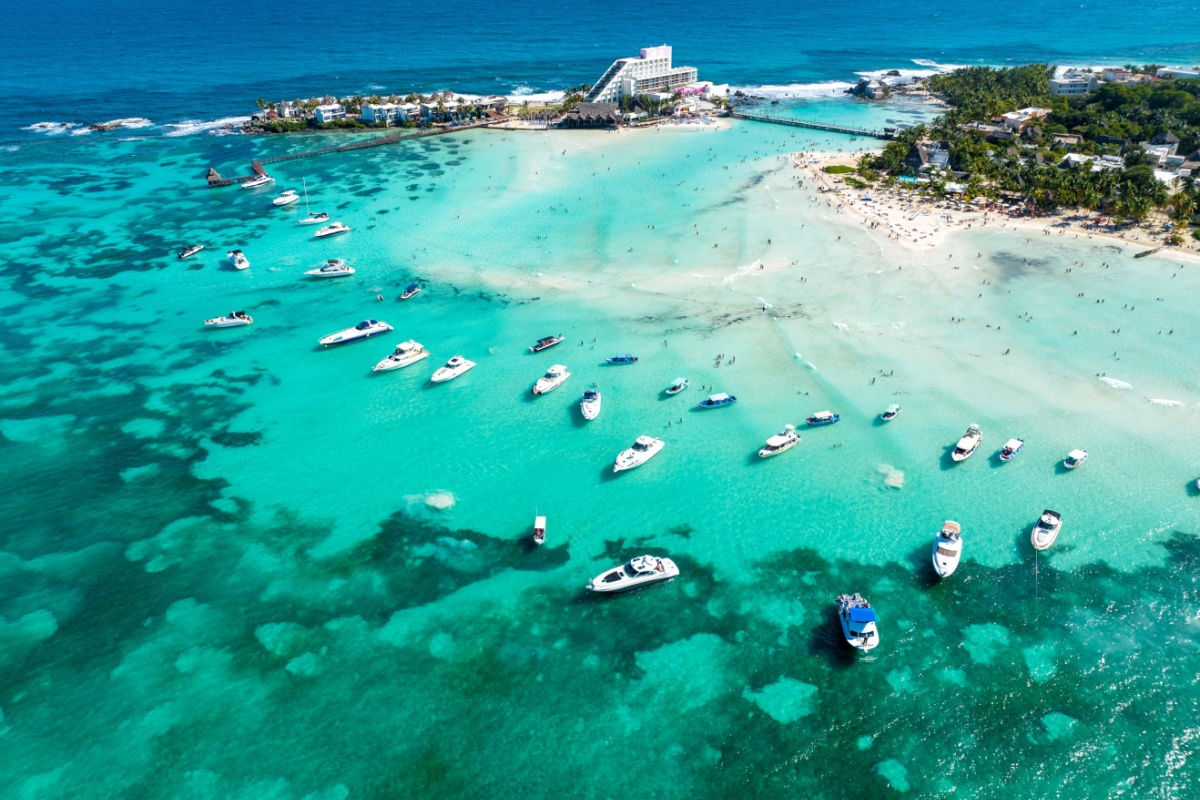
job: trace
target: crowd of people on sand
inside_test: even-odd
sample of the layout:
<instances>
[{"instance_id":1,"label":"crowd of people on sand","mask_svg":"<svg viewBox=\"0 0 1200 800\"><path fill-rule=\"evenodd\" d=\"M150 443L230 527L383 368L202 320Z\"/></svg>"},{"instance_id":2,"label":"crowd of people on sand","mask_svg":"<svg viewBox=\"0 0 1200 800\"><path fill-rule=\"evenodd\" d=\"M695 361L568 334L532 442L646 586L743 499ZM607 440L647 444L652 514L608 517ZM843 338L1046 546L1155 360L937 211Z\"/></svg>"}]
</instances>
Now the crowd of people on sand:
<instances>
[{"instance_id":1,"label":"crowd of people on sand","mask_svg":"<svg viewBox=\"0 0 1200 800\"><path fill-rule=\"evenodd\" d=\"M828 153L808 151L794 153L787 157L797 173L794 177L798 186L816 189L830 210L860 221L870 229L886 233L886 237L912 249L930 249L938 247L952 231L983 228L1034 231L1046 236L1070 236L1074 238L1107 239L1120 244L1139 244L1146 248L1163 246L1168 231L1165 218L1117 229L1101 214L1073 211L1034 216L1013 204L986 204L980 200L968 202L951 194L940 198L919 193L914 185L876 184L860 189L847 184L842 175L826 172L826 166L854 166L866 149L854 152ZM1171 247L1171 254L1200 258L1200 242L1186 236L1182 245Z\"/></svg>"}]
</instances>

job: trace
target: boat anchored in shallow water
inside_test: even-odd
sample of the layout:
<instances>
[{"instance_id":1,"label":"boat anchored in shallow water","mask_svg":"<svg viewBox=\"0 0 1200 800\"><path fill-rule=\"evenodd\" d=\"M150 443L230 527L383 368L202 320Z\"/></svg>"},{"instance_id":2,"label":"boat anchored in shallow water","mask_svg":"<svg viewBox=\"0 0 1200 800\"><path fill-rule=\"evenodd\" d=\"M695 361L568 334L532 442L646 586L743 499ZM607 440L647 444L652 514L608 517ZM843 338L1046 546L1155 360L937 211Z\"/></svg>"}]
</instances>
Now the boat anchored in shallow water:
<instances>
[{"instance_id":1,"label":"boat anchored in shallow water","mask_svg":"<svg viewBox=\"0 0 1200 800\"><path fill-rule=\"evenodd\" d=\"M646 435L640 435L635 441L633 446L621 452L615 459L613 469L614 473L635 468L645 463L659 453L665 445L661 439Z\"/></svg>"},{"instance_id":2,"label":"boat anchored in shallow water","mask_svg":"<svg viewBox=\"0 0 1200 800\"><path fill-rule=\"evenodd\" d=\"M250 267L250 262L241 249L227 251L226 262L236 270L241 271Z\"/></svg>"},{"instance_id":3,"label":"boat anchored in shallow water","mask_svg":"<svg viewBox=\"0 0 1200 800\"><path fill-rule=\"evenodd\" d=\"M671 385L664 390L665 395L675 395L683 391L688 388L690 384L687 378L679 377L674 380Z\"/></svg>"},{"instance_id":4,"label":"boat anchored in shallow water","mask_svg":"<svg viewBox=\"0 0 1200 800\"><path fill-rule=\"evenodd\" d=\"M964 461L974 454L981 442L982 438L982 433L979 425L972 423L964 434L957 443L951 454L952 460L956 462Z\"/></svg>"},{"instance_id":5,"label":"boat anchored in shallow water","mask_svg":"<svg viewBox=\"0 0 1200 800\"><path fill-rule=\"evenodd\" d=\"M946 520L934 543L932 555L932 565L939 577L948 577L956 570L960 562L962 550L961 527L956 521Z\"/></svg>"},{"instance_id":6,"label":"boat anchored in shallow water","mask_svg":"<svg viewBox=\"0 0 1200 800\"><path fill-rule=\"evenodd\" d=\"M400 300L407 300L421 292L421 287L415 282L409 284L400 296Z\"/></svg>"},{"instance_id":7,"label":"boat anchored in shallow water","mask_svg":"<svg viewBox=\"0 0 1200 800\"><path fill-rule=\"evenodd\" d=\"M355 269L347 264L341 259L328 259L321 267L307 270L303 273L307 276L318 278L331 278L347 276L351 275L355 273Z\"/></svg>"},{"instance_id":8,"label":"boat anchored in shallow water","mask_svg":"<svg viewBox=\"0 0 1200 800\"><path fill-rule=\"evenodd\" d=\"M1088 458L1088 454L1086 450L1078 449L1072 449L1063 461L1064 468L1069 469L1074 469L1081 465Z\"/></svg>"},{"instance_id":9,"label":"boat anchored in shallow water","mask_svg":"<svg viewBox=\"0 0 1200 800\"><path fill-rule=\"evenodd\" d=\"M737 397L725 393L716 393L709 396L697 404L699 408L717 408L731 405L737 402Z\"/></svg>"},{"instance_id":10,"label":"boat anchored in shallow water","mask_svg":"<svg viewBox=\"0 0 1200 800\"><path fill-rule=\"evenodd\" d=\"M810 426L818 426L834 424L840 420L840 414L827 410L823 410L815 413L806 419L806 424Z\"/></svg>"},{"instance_id":11,"label":"boat anchored in shallow water","mask_svg":"<svg viewBox=\"0 0 1200 800\"><path fill-rule=\"evenodd\" d=\"M601 394L598 389L588 389L584 391L580 404L580 410L584 419L589 420L595 419L600 414L602 399Z\"/></svg>"},{"instance_id":12,"label":"boat anchored in shallow water","mask_svg":"<svg viewBox=\"0 0 1200 800\"><path fill-rule=\"evenodd\" d=\"M188 246L177 252L177 258L182 260L190 257L205 249L205 245L201 244L197 244Z\"/></svg>"},{"instance_id":13,"label":"boat anchored in shallow water","mask_svg":"<svg viewBox=\"0 0 1200 800\"><path fill-rule=\"evenodd\" d=\"M434 372L430 379L431 382L436 383L446 382L460 376L474 367L476 363L466 359L460 355L455 355L448 360L445 364Z\"/></svg>"},{"instance_id":14,"label":"boat anchored in shallow water","mask_svg":"<svg viewBox=\"0 0 1200 800\"><path fill-rule=\"evenodd\" d=\"M227 315L205 320L204 325L209 327L222 328L244 326L249 325L253 323L253 318L244 311L232 311Z\"/></svg>"},{"instance_id":15,"label":"boat anchored in shallow water","mask_svg":"<svg viewBox=\"0 0 1200 800\"><path fill-rule=\"evenodd\" d=\"M352 228L339 221L335 221L327 226L319 229L314 234L314 238L326 238L349 232Z\"/></svg>"},{"instance_id":16,"label":"boat anchored in shallow water","mask_svg":"<svg viewBox=\"0 0 1200 800\"><path fill-rule=\"evenodd\" d=\"M679 575L679 569L670 558L661 558L649 555L636 556L628 562L608 570L589 581L586 588L592 591L602 593L612 593L624 591L650 584L668 580Z\"/></svg>"},{"instance_id":17,"label":"boat anchored in shallow water","mask_svg":"<svg viewBox=\"0 0 1200 800\"><path fill-rule=\"evenodd\" d=\"M1062 523L1060 513L1047 509L1042 512L1038 521L1032 529L1031 534L1031 542L1034 550L1044 550L1050 547L1055 541L1061 529Z\"/></svg>"},{"instance_id":18,"label":"boat anchored in shallow water","mask_svg":"<svg viewBox=\"0 0 1200 800\"><path fill-rule=\"evenodd\" d=\"M862 652L867 652L877 646L879 641L876 623L876 616L868 601L858 594L842 594L837 597L838 617L847 643Z\"/></svg>"},{"instance_id":19,"label":"boat anchored in shallow water","mask_svg":"<svg viewBox=\"0 0 1200 800\"><path fill-rule=\"evenodd\" d=\"M1019 438L1012 438L1006 442L999 454L999 459L1003 462L1011 461L1023 448L1025 441Z\"/></svg>"},{"instance_id":20,"label":"boat anchored in shallow water","mask_svg":"<svg viewBox=\"0 0 1200 800\"><path fill-rule=\"evenodd\" d=\"M277 207L284 207L298 202L300 198L299 194L295 190L289 189L280 193L277 197L272 200L273 205Z\"/></svg>"},{"instance_id":21,"label":"boat anchored in shallow water","mask_svg":"<svg viewBox=\"0 0 1200 800\"><path fill-rule=\"evenodd\" d=\"M885 422L889 422L895 419L898 415L901 409L900 404L891 404L881 415L881 420Z\"/></svg>"},{"instance_id":22,"label":"boat anchored in shallow water","mask_svg":"<svg viewBox=\"0 0 1200 800\"><path fill-rule=\"evenodd\" d=\"M638 357L629 353L620 353L605 359L608 363L617 365L622 364L632 364L638 362Z\"/></svg>"},{"instance_id":23,"label":"boat anchored in shallow water","mask_svg":"<svg viewBox=\"0 0 1200 800\"><path fill-rule=\"evenodd\" d=\"M274 183L274 178L263 172L253 178L243 183L242 187L249 190L259 188Z\"/></svg>"},{"instance_id":24,"label":"boat anchored in shallow water","mask_svg":"<svg viewBox=\"0 0 1200 800\"><path fill-rule=\"evenodd\" d=\"M534 345L529 348L531 352L536 353L548 349L561 343L564 339L564 335L560 335L543 337L537 340Z\"/></svg>"},{"instance_id":25,"label":"boat anchored in shallow water","mask_svg":"<svg viewBox=\"0 0 1200 800\"><path fill-rule=\"evenodd\" d=\"M535 516L532 539L535 545L540 545L544 543L546 532L546 516Z\"/></svg>"},{"instance_id":26,"label":"boat anchored in shallow water","mask_svg":"<svg viewBox=\"0 0 1200 800\"><path fill-rule=\"evenodd\" d=\"M550 392L562 385L565 380L570 377L570 373L566 366L558 364L551 366L542 377L536 381L531 390L532 394L537 395L541 395Z\"/></svg>"},{"instance_id":27,"label":"boat anchored in shallow water","mask_svg":"<svg viewBox=\"0 0 1200 800\"><path fill-rule=\"evenodd\" d=\"M386 322L370 319L363 321L352 327L328 335L319 339L319 345L326 346L338 345L366 339L380 334L389 332L394 329Z\"/></svg>"},{"instance_id":28,"label":"boat anchored in shallow water","mask_svg":"<svg viewBox=\"0 0 1200 800\"><path fill-rule=\"evenodd\" d=\"M325 212L312 212L309 203L309 199L307 193L306 179L303 179L303 186L306 212L306 216L298 220L298 224L303 225L323 224L328 222L330 218L329 214Z\"/></svg>"},{"instance_id":29,"label":"boat anchored in shallow water","mask_svg":"<svg viewBox=\"0 0 1200 800\"><path fill-rule=\"evenodd\" d=\"M765 445L758 452L759 457L766 458L777 455L797 445L802 440L797 433L794 425L787 424L780 433L767 438Z\"/></svg>"},{"instance_id":30,"label":"boat anchored in shallow water","mask_svg":"<svg viewBox=\"0 0 1200 800\"><path fill-rule=\"evenodd\" d=\"M430 354L420 343L411 339L397 345L394 351L376 364L373 368L373 372L388 371L402 368L427 358Z\"/></svg>"}]
</instances>

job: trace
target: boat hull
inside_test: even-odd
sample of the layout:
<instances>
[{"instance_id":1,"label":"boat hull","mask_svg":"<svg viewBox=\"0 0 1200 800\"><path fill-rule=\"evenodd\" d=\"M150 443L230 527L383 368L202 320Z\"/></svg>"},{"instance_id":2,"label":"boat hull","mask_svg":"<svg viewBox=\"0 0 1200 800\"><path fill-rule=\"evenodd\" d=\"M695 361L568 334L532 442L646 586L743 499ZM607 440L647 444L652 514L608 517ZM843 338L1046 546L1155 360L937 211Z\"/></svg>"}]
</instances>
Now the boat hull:
<instances>
[{"instance_id":1,"label":"boat hull","mask_svg":"<svg viewBox=\"0 0 1200 800\"><path fill-rule=\"evenodd\" d=\"M624 573L624 564L606 571L590 581L586 587L591 591L604 594L611 594L624 592L644 586L655 584L670 580L679 575L679 569L672 560L668 558L656 559L662 566L662 572L629 576Z\"/></svg>"},{"instance_id":2,"label":"boat hull","mask_svg":"<svg viewBox=\"0 0 1200 800\"><path fill-rule=\"evenodd\" d=\"M442 367L435 371L429 380L433 383L441 383L450 381L462 375L477 365L473 362L464 362L463 365L453 368Z\"/></svg>"}]
</instances>

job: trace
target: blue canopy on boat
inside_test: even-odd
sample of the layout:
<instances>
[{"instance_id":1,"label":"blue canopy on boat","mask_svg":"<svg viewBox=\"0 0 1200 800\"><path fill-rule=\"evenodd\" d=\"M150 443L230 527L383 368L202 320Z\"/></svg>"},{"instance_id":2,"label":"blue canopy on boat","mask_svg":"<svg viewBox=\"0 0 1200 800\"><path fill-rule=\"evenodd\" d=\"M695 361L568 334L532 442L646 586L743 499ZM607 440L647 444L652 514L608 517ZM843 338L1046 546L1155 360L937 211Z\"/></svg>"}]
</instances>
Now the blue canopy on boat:
<instances>
[{"instance_id":1,"label":"blue canopy on boat","mask_svg":"<svg viewBox=\"0 0 1200 800\"><path fill-rule=\"evenodd\" d=\"M420 287L417 283L412 283L406 287L405 291L411 291Z\"/></svg>"},{"instance_id":2,"label":"blue canopy on boat","mask_svg":"<svg viewBox=\"0 0 1200 800\"><path fill-rule=\"evenodd\" d=\"M849 616L850 621L859 623L872 622L876 621L876 617L873 609L869 608L856 607L850 609Z\"/></svg>"}]
</instances>

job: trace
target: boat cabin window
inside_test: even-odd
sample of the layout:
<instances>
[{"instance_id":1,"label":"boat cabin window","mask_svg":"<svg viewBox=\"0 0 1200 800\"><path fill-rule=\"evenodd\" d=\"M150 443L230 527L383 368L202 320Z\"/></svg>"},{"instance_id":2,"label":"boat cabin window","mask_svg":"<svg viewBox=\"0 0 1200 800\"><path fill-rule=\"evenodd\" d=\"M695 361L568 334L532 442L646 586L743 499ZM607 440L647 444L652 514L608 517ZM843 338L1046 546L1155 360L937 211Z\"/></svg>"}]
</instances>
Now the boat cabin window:
<instances>
[{"instance_id":1,"label":"boat cabin window","mask_svg":"<svg viewBox=\"0 0 1200 800\"><path fill-rule=\"evenodd\" d=\"M937 553L944 556L951 557L958 555L957 551L950 550L939 546L937 549Z\"/></svg>"}]
</instances>

